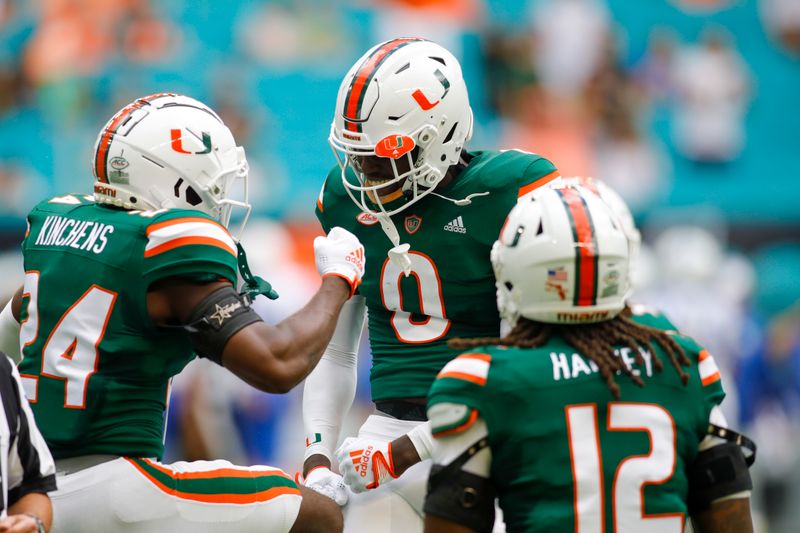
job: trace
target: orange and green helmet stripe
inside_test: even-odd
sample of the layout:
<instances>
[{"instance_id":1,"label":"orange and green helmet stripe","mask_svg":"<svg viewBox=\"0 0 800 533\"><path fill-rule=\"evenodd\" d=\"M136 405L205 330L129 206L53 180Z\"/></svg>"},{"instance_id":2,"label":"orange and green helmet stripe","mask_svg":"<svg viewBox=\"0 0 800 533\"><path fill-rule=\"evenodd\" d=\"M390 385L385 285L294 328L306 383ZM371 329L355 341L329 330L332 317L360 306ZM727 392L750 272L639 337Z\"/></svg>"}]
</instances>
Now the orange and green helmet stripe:
<instances>
[{"instance_id":1,"label":"orange and green helmet stripe","mask_svg":"<svg viewBox=\"0 0 800 533\"><path fill-rule=\"evenodd\" d=\"M570 187L556 189L564 204L571 226L575 247L575 280L573 305L578 306L592 306L597 304L598 263L597 241L592 218L587 205L577 190Z\"/></svg>"},{"instance_id":2,"label":"orange and green helmet stripe","mask_svg":"<svg viewBox=\"0 0 800 533\"><path fill-rule=\"evenodd\" d=\"M173 496L183 499L208 503L239 504L250 504L264 502L283 495L301 495L297 485L290 477L280 470L259 470L226 468L195 472L177 472L163 465L148 459L136 458L126 458L127 461L160 490Z\"/></svg>"},{"instance_id":3,"label":"orange and green helmet stripe","mask_svg":"<svg viewBox=\"0 0 800 533\"><path fill-rule=\"evenodd\" d=\"M173 93L156 93L136 100L119 111L111 120L108 125L104 130L97 144L94 160L94 169L97 180L103 183L109 183L107 173L107 164L109 147L114 136L119 128L131 114L135 110L147 104L151 101L164 96L177 96Z\"/></svg>"},{"instance_id":4,"label":"orange and green helmet stripe","mask_svg":"<svg viewBox=\"0 0 800 533\"><path fill-rule=\"evenodd\" d=\"M355 132L362 132L362 119L361 114L363 101L369 83L372 79L380 66L395 51L411 43L423 40L419 38L399 38L387 42L379 46L364 59L354 75L347 92L343 113L346 129Z\"/></svg>"}]
</instances>

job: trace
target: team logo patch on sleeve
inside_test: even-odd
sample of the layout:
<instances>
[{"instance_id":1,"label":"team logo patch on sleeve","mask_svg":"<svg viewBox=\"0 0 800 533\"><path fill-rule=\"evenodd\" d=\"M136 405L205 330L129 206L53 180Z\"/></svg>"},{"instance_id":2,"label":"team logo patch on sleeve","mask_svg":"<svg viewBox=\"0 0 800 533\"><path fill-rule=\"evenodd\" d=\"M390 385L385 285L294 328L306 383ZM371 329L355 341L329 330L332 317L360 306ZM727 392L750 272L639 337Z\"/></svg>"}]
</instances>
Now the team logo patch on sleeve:
<instances>
[{"instance_id":1,"label":"team logo patch on sleeve","mask_svg":"<svg viewBox=\"0 0 800 533\"><path fill-rule=\"evenodd\" d=\"M467 381L482 386L486 385L491 360L491 356L487 354L477 353L469 353L461 355L447 363L439 373L437 378L452 378Z\"/></svg>"},{"instance_id":2,"label":"team logo patch on sleeve","mask_svg":"<svg viewBox=\"0 0 800 533\"><path fill-rule=\"evenodd\" d=\"M714 360L713 356L706 350L702 350L699 355L699 365L698 367L701 380L703 386L707 386L720 380L721 378L720 372Z\"/></svg>"}]
</instances>

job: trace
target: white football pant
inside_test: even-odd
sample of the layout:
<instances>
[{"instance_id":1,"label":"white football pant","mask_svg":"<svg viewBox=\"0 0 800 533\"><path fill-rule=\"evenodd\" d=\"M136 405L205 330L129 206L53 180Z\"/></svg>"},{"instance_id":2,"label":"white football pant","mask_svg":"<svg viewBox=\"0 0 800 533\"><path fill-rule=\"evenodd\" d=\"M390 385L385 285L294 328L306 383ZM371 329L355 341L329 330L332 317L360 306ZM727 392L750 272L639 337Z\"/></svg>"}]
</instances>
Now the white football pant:
<instances>
[{"instance_id":1,"label":"white football pant","mask_svg":"<svg viewBox=\"0 0 800 533\"><path fill-rule=\"evenodd\" d=\"M302 497L291 477L279 469L266 466L241 467L224 460L185 462L166 464L147 459L116 458L72 473L57 475L58 490L50 494L54 510L52 533L100 533L117 532L132 533L159 532L172 533L251 532L287 533L298 515Z\"/></svg>"}]
</instances>

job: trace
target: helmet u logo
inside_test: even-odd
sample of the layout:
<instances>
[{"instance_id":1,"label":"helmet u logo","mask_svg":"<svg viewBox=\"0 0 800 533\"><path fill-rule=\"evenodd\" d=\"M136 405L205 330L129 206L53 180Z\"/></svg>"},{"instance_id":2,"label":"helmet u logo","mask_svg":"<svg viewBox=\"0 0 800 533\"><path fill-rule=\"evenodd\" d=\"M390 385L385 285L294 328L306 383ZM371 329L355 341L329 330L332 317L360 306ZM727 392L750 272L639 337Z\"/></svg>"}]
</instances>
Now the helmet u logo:
<instances>
[{"instance_id":1,"label":"helmet u logo","mask_svg":"<svg viewBox=\"0 0 800 533\"><path fill-rule=\"evenodd\" d=\"M212 149L212 145L210 135L208 132L202 132L202 142L205 150L197 152L191 152L184 149L182 145L182 134L181 129L170 129L171 139L171 146L173 150L179 153L200 155L210 153Z\"/></svg>"}]
</instances>

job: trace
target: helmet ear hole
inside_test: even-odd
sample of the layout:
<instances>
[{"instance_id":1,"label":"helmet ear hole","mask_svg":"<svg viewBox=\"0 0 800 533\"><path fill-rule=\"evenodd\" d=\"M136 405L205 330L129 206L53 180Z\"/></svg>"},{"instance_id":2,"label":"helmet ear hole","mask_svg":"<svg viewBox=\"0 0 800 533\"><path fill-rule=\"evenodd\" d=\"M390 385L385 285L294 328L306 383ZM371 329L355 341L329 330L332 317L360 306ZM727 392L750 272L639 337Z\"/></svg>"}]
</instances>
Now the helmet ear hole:
<instances>
[{"instance_id":1,"label":"helmet ear hole","mask_svg":"<svg viewBox=\"0 0 800 533\"><path fill-rule=\"evenodd\" d=\"M201 198L191 186L186 188L185 199L188 204L192 206L196 206L203 202Z\"/></svg>"}]
</instances>

